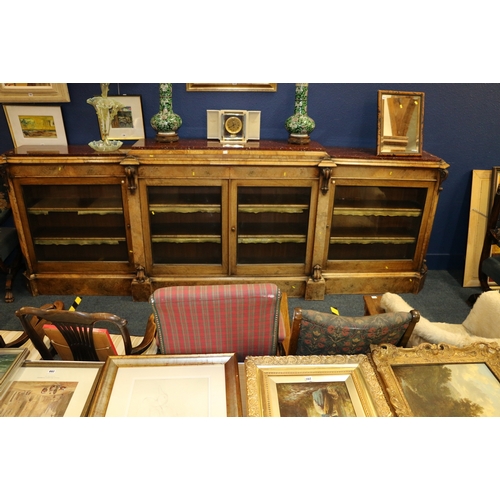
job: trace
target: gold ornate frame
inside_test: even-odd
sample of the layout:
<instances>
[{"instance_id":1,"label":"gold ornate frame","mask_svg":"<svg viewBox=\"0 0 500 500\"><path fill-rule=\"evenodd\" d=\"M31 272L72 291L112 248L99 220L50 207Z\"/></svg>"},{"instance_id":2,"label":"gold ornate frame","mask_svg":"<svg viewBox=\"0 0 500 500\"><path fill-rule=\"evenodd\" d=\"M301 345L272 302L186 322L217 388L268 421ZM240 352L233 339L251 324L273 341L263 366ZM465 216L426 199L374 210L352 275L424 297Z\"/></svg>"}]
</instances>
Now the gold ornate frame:
<instances>
[{"instance_id":1,"label":"gold ornate frame","mask_svg":"<svg viewBox=\"0 0 500 500\"><path fill-rule=\"evenodd\" d=\"M148 412L152 407L151 401L141 400L140 405L136 404L134 386L138 381L147 383L147 391L160 393L163 381L167 380L175 383L177 393L181 392L184 399L188 399L184 384L186 379L204 378L210 381L205 395L212 409L212 400L224 401L216 410L220 412L220 406L224 406L225 416L242 416L241 394L240 389L237 358L234 353L224 354L184 355L165 355L111 356L107 360L89 412L89 416L99 417L110 416L126 416L134 414L129 410L134 404L142 414L137 416L146 416L154 413ZM159 408L157 403L163 404L163 401L154 401L156 416L158 408L164 415L163 408ZM196 400L190 406L197 405Z\"/></svg>"},{"instance_id":2,"label":"gold ornate frame","mask_svg":"<svg viewBox=\"0 0 500 500\"><path fill-rule=\"evenodd\" d=\"M52 102L70 102L70 98L67 86L67 84L63 83L32 84L26 83L27 84L13 83L15 84L0 83L0 102L5 103L29 103Z\"/></svg>"},{"instance_id":3,"label":"gold ornate frame","mask_svg":"<svg viewBox=\"0 0 500 500\"><path fill-rule=\"evenodd\" d=\"M349 396L353 404L356 416L393 416L381 386L366 355L339 355L337 356L280 356L247 357L245 363L247 390L247 407L248 416L280 416L277 385L281 383L290 383L309 384L319 382L342 382L346 384Z\"/></svg>"},{"instance_id":4,"label":"gold ornate frame","mask_svg":"<svg viewBox=\"0 0 500 500\"><path fill-rule=\"evenodd\" d=\"M277 89L277 83L186 83L186 91L243 91L266 92L275 92Z\"/></svg>"},{"instance_id":5,"label":"gold ornate frame","mask_svg":"<svg viewBox=\"0 0 500 500\"><path fill-rule=\"evenodd\" d=\"M461 348L444 344L431 344L425 343L412 348L400 348L387 344L372 347L371 356L387 392L390 403L397 416L471 416L466 407L472 408L484 399L484 393L489 401L495 401L494 406L498 413L494 416L500 416L500 346L493 344L477 343ZM448 370L449 381L442 375L443 379L437 379L435 371L432 381L426 381L423 371L418 368L423 367L439 367ZM462 383L460 392L451 385L461 378L461 372L469 379L467 385ZM482 369L483 376L473 376L472 371ZM404 367L407 371L406 375L399 373L398 367ZM441 384L438 380L446 380L450 385ZM444 414L449 408L453 408L452 414ZM475 400L469 399L470 393Z\"/></svg>"}]
</instances>

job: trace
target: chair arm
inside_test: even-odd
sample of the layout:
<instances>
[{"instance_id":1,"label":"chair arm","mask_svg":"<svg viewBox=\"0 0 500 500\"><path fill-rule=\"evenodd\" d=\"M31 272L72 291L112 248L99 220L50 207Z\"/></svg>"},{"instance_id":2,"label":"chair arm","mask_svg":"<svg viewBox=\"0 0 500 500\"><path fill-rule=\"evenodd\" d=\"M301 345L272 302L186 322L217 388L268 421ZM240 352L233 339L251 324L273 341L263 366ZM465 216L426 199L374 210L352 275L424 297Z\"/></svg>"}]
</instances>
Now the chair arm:
<instances>
[{"instance_id":1,"label":"chair arm","mask_svg":"<svg viewBox=\"0 0 500 500\"><path fill-rule=\"evenodd\" d=\"M148 349L153 341L155 341L157 331L157 327L154 318L154 314L151 314L148 319L146 330L144 337L140 344L137 346L132 348L131 355L137 355L141 354Z\"/></svg>"},{"instance_id":2,"label":"chair arm","mask_svg":"<svg viewBox=\"0 0 500 500\"><path fill-rule=\"evenodd\" d=\"M283 292L280 307L280 329L284 329L284 338L278 341L278 355L290 355L290 346L291 332L289 312L287 294Z\"/></svg>"}]
</instances>

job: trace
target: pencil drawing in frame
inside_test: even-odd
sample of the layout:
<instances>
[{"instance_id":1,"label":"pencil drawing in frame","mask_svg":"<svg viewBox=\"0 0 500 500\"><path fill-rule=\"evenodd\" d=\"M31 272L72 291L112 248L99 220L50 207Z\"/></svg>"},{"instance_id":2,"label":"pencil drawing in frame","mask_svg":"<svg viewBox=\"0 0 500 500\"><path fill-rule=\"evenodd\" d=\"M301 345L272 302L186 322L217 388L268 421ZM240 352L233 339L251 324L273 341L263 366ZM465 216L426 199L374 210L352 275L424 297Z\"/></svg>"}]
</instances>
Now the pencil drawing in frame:
<instances>
[{"instance_id":1,"label":"pencil drawing in frame","mask_svg":"<svg viewBox=\"0 0 500 500\"><path fill-rule=\"evenodd\" d=\"M339 355L335 356L279 356L247 357L245 363L247 398L247 411L249 417L350 417L393 416L374 371L366 355Z\"/></svg>"},{"instance_id":2,"label":"pencil drawing in frame","mask_svg":"<svg viewBox=\"0 0 500 500\"><path fill-rule=\"evenodd\" d=\"M237 358L234 353L215 354L171 355L109 357L107 361L88 416L105 417L117 416L162 417L219 417L242 416L242 410Z\"/></svg>"},{"instance_id":3,"label":"pencil drawing in frame","mask_svg":"<svg viewBox=\"0 0 500 500\"><path fill-rule=\"evenodd\" d=\"M0 103L32 103L55 102L70 102L70 97L66 83L0 83Z\"/></svg>"},{"instance_id":4,"label":"pencil drawing in frame","mask_svg":"<svg viewBox=\"0 0 500 500\"><path fill-rule=\"evenodd\" d=\"M458 347L445 344L431 344L426 343L410 348L400 348L387 344L372 347L371 356L388 394L389 401L396 415L403 417L413 416L422 417L463 417L500 416L500 346L496 344L477 343L464 347Z\"/></svg>"},{"instance_id":5,"label":"pencil drawing in frame","mask_svg":"<svg viewBox=\"0 0 500 500\"><path fill-rule=\"evenodd\" d=\"M377 142L377 155L405 156L422 156L423 145L424 93L386 90L378 90Z\"/></svg>"},{"instance_id":6,"label":"pencil drawing in frame","mask_svg":"<svg viewBox=\"0 0 500 500\"><path fill-rule=\"evenodd\" d=\"M27 361L16 371L2 397L0 404L0 417L81 417L86 416L104 364L100 362L43 361Z\"/></svg>"}]
</instances>

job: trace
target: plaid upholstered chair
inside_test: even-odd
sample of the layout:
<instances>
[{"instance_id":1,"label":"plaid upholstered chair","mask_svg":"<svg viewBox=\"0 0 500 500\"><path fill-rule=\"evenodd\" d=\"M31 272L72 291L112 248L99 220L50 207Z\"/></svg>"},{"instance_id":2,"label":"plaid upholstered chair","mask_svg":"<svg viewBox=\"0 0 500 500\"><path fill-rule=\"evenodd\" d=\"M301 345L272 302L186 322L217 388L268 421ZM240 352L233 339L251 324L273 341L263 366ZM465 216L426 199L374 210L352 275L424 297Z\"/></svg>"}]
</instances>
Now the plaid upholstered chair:
<instances>
[{"instance_id":1,"label":"plaid upholstered chair","mask_svg":"<svg viewBox=\"0 0 500 500\"><path fill-rule=\"evenodd\" d=\"M346 317L310 310L295 308L293 316L289 354L298 355L312 355L365 354L370 352L370 345L375 344L388 343L404 347L421 315L417 311L386 313L371 316L353 317Z\"/></svg>"},{"instance_id":2,"label":"plaid upholstered chair","mask_svg":"<svg viewBox=\"0 0 500 500\"><path fill-rule=\"evenodd\" d=\"M180 286L160 288L155 291L150 298L158 330L159 349L162 354L186 354L237 353L240 362L250 355L256 356L284 354L282 343L289 340L289 324L287 298L275 284L236 284L234 285Z\"/></svg>"}]
</instances>

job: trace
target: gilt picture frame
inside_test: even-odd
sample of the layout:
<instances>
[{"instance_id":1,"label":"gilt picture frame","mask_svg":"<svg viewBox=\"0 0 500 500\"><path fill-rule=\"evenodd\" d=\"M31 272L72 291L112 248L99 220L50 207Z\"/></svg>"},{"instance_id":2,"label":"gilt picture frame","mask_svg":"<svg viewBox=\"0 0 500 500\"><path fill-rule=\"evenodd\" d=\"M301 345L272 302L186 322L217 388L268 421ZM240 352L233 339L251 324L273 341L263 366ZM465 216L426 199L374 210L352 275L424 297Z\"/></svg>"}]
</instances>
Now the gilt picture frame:
<instances>
[{"instance_id":1,"label":"gilt picture frame","mask_svg":"<svg viewBox=\"0 0 500 500\"><path fill-rule=\"evenodd\" d=\"M443 344L429 344L425 343L411 348L400 348L387 344L372 347L371 356L388 394L389 401L396 415L403 417L415 416L422 417L443 417L500 416L500 346L496 344L476 343L462 348Z\"/></svg>"},{"instance_id":2,"label":"gilt picture frame","mask_svg":"<svg viewBox=\"0 0 500 500\"><path fill-rule=\"evenodd\" d=\"M249 417L322 417L343 416L358 417L393 416L381 386L366 355L339 355L337 356L279 356L247 357L245 361L247 392L247 412Z\"/></svg>"},{"instance_id":3,"label":"gilt picture frame","mask_svg":"<svg viewBox=\"0 0 500 500\"><path fill-rule=\"evenodd\" d=\"M377 138L377 154L395 156L421 156L423 151L424 93L386 90L378 90Z\"/></svg>"},{"instance_id":4,"label":"gilt picture frame","mask_svg":"<svg viewBox=\"0 0 500 500\"><path fill-rule=\"evenodd\" d=\"M55 102L70 102L70 97L67 85L66 83L0 83L0 103L32 103Z\"/></svg>"},{"instance_id":5,"label":"gilt picture frame","mask_svg":"<svg viewBox=\"0 0 500 500\"><path fill-rule=\"evenodd\" d=\"M277 92L277 83L186 83L186 89L188 92L197 91L220 91L243 92Z\"/></svg>"},{"instance_id":6,"label":"gilt picture frame","mask_svg":"<svg viewBox=\"0 0 500 500\"><path fill-rule=\"evenodd\" d=\"M2 348L0 351L0 396L1 396L18 367L22 364L29 354L29 350L25 348Z\"/></svg>"},{"instance_id":7,"label":"gilt picture frame","mask_svg":"<svg viewBox=\"0 0 500 500\"><path fill-rule=\"evenodd\" d=\"M31 145L36 146L67 146L67 140L61 108L60 106L3 105L14 147L27 146Z\"/></svg>"},{"instance_id":8,"label":"gilt picture frame","mask_svg":"<svg viewBox=\"0 0 500 500\"><path fill-rule=\"evenodd\" d=\"M142 99L140 95L119 95L115 96L108 96L123 104L123 108L119 110L114 118L111 122L108 138L111 140L139 140L145 138L145 128L142 107Z\"/></svg>"},{"instance_id":9,"label":"gilt picture frame","mask_svg":"<svg viewBox=\"0 0 500 500\"><path fill-rule=\"evenodd\" d=\"M81 417L86 416L104 364L100 362L49 361L25 361L22 366L17 369L0 401L0 417Z\"/></svg>"},{"instance_id":10,"label":"gilt picture frame","mask_svg":"<svg viewBox=\"0 0 500 500\"><path fill-rule=\"evenodd\" d=\"M99 417L124 416L157 417L163 416L194 417L233 417L242 415L242 408L237 359L235 353L222 353L224 354L132 356L112 356L108 358L88 416Z\"/></svg>"}]
</instances>

